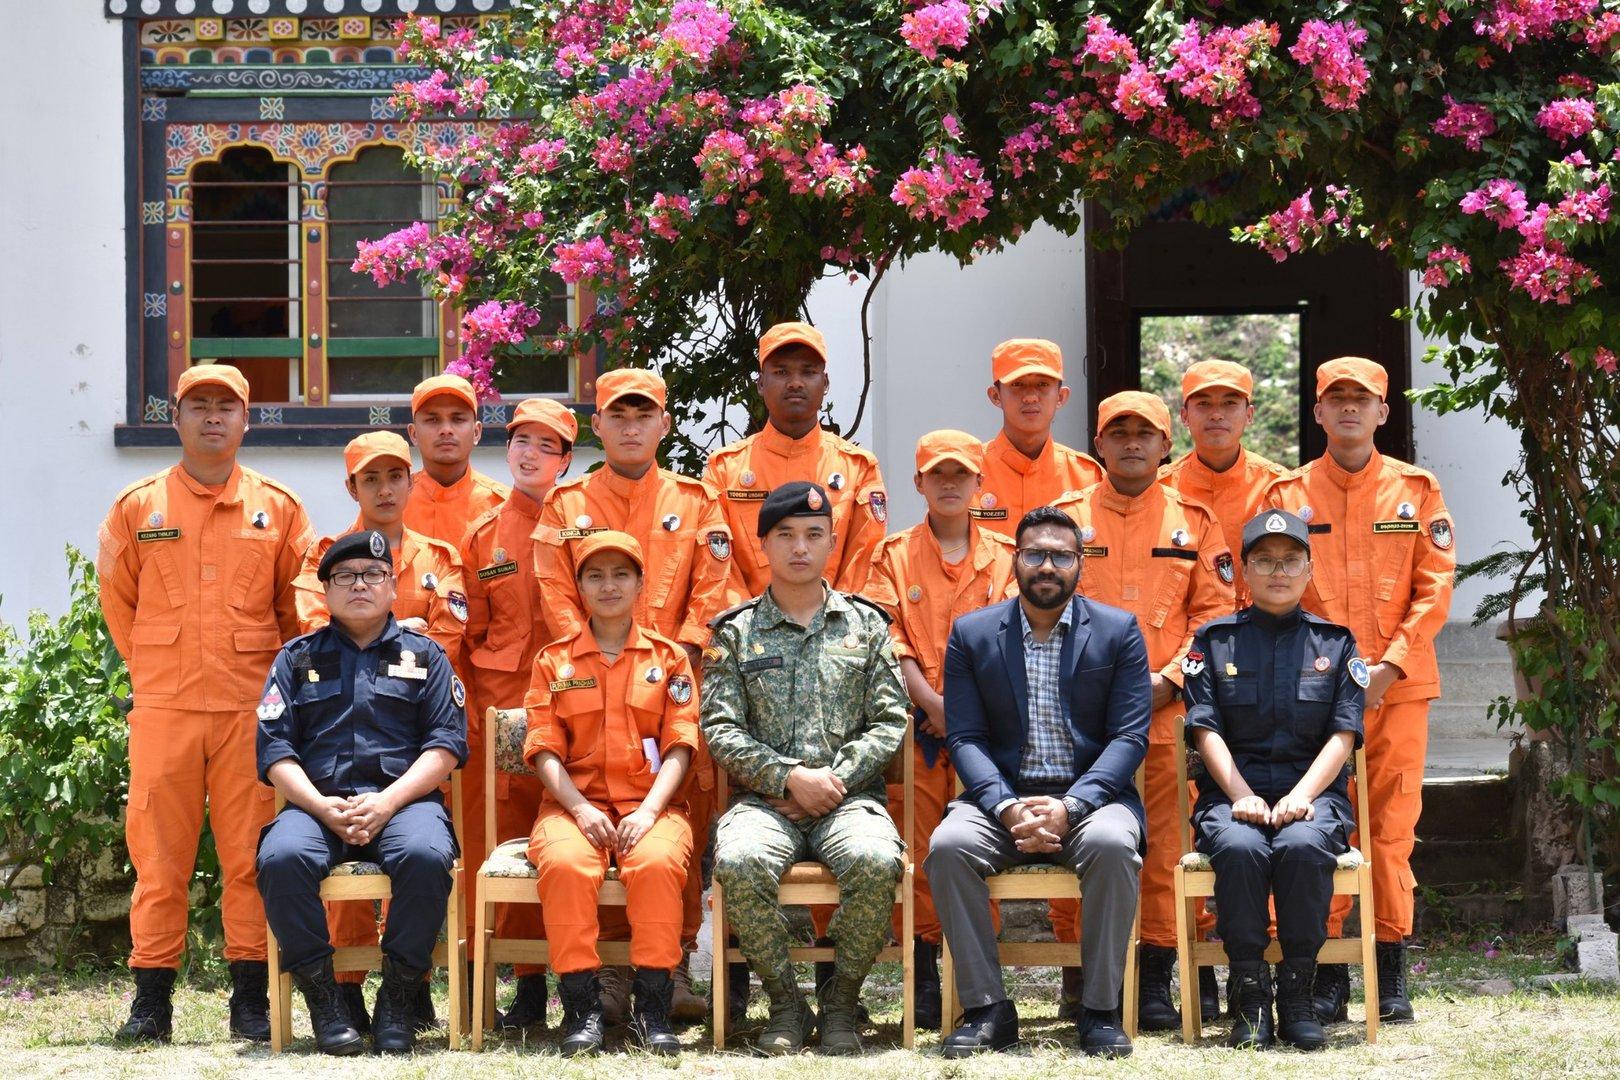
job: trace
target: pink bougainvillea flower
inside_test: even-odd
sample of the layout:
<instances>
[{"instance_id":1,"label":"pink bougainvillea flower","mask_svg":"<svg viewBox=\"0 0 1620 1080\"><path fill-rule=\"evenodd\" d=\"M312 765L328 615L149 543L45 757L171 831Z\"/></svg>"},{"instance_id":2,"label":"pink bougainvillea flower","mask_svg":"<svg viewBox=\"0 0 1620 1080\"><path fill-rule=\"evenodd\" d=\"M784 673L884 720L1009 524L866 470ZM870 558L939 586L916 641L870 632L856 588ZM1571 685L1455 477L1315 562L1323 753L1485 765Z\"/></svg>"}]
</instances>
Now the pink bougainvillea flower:
<instances>
[{"instance_id":1,"label":"pink bougainvillea flower","mask_svg":"<svg viewBox=\"0 0 1620 1080\"><path fill-rule=\"evenodd\" d=\"M708 66L716 52L727 43L734 24L728 13L700 0L677 0L662 33L663 40L679 53L695 61L700 66Z\"/></svg>"},{"instance_id":2,"label":"pink bougainvillea flower","mask_svg":"<svg viewBox=\"0 0 1620 1080\"><path fill-rule=\"evenodd\" d=\"M1330 22L1313 18L1305 23L1296 42L1289 51L1295 61L1311 69L1312 77L1326 105L1335 110L1355 109L1370 77L1369 69L1358 53L1368 36L1367 31L1349 20Z\"/></svg>"},{"instance_id":3,"label":"pink bougainvillea flower","mask_svg":"<svg viewBox=\"0 0 1620 1080\"><path fill-rule=\"evenodd\" d=\"M1166 95L1157 75L1145 65L1138 63L1132 65L1118 80L1112 102L1114 109L1128 120L1139 121L1166 103Z\"/></svg>"},{"instance_id":4,"label":"pink bougainvillea flower","mask_svg":"<svg viewBox=\"0 0 1620 1080\"><path fill-rule=\"evenodd\" d=\"M1549 102L1537 113L1536 120L1539 126L1552 138L1560 143L1582 138L1596 126L1596 115L1594 102L1583 98L1565 98Z\"/></svg>"},{"instance_id":5,"label":"pink bougainvillea flower","mask_svg":"<svg viewBox=\"0 0 1620 1080\"><path fill-rule=\"evenodd\" d=\"M922 165L913 167L902 174L892 189L891 198L897 204L907 209L911 217L920 220L931 218L944 224L947 231L957 231L971 221L982 219L988 215L987 203L993 193L992 185L984 178L981 164L975 158L947 152L930 151Z\"/></svg>"},{"instance_id":6,"label":"pink bougainvillea flower","mask_svg":"<svg viewBox=\"0 0 1620 1080\"><path fill-rule=\"evenodd\" d=\"M1559 245L1551 243L1538 244L1527 241L1518 254L1500 264L1514 287L1520 289L1540 303L1570 304L1575 295L1585 293L1601 285L1598 275L1590 268L1565 253Z\"/></svg>"},{"instance_id":7,"label":"pink bougainvillea flower","mask_svg":"<svg viewBox=\"0 0 1620 1080\"><path fill-rule=\"evenodd\" d=\"M971 10L963 0L939 0L907 13L902 17L901 36L910 46L928 60L936 60L942 47L958 50L966 45L971 27Z\"/></svg>"},{"instance_id":8,"label":"pink bougainvillea flower","mask_svg":"<svg viewBox=\"0 0 1620 1080\"><path fill-rule=\"evenodd\" d=\"M1516 182L1505 179L1496 179L1489 182L1464 196L1459 205L1464 214L1482 214L1503 229L1515 228L1525 219L1527 202L1525 192Z\"/></svg>"},{"instance_id":9,"label":"pink bougainvillea flower","mask_svg":"<svg viewBox=\"0 0 1620 1080\"><path fill-rule=\"evenodd\" d=\"M1449 244L1440 247L1429 253L1426 259L1426 268L1421 279L1424 286L1435 288L1450 286L1471 272L1471 260L1468 254Z\"/></svg>"},{"instance_id":10,"label":"pink bougainvillea flower","mask_svg":"<svg viewBox=\"0 0 1620 1080\"><path fill-rule=\"evenodd\" d=\"M1492 0L1474 6L1485 8L1473 24L1475 33L1489 39L1510 53L1516 44L1554 37L1566 30L1565 22L1589 17L1599 5L1598 0Z\"/></svg>"},{"instance_id":11,"label":"pink bougainvillea flower","mask_svg":"<svg viewBox=\"0 0 1620 1080\"><path fill-rule=\"evenodd\" d=\"M1483 139L1495 133L1497 126L1495 117L1487 107L1482 105L1459 103L1448 93L1443 99L1447 110L1433 125L1434 132L1439 135L1462 140L1469 150L1476 151L1481 149Z\"/></svg>"},{"instance_id":12,"label":"pink bougainvillea flower","mask_svg":"<svg viewBox=\"0 0 1620 1080\"><path fill-rule=\"evenodd\" d=\"M583 240L557 244L554 253L552 270L568 284L575 284L581 281L606 279L614 268L614 258L602 236L593 236Z\"/></svg>"}]
</instances>

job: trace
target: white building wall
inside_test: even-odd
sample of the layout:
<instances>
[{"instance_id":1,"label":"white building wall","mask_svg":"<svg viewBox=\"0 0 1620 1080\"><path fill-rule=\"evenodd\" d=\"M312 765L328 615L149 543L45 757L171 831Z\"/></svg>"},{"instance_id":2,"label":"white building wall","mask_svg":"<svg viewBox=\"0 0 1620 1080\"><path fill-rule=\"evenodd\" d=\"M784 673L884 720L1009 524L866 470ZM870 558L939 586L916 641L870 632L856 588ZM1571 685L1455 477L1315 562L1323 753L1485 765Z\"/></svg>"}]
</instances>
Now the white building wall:
<instances>
[{"instance_id":1,"label":"white building wall","mask_svg":"<svg viewBox=\"0 0 1620 1080\"><path fill-rule=\"evenodd\" d=\"M8 37L10 61L0 69L0 189L9 193L0 206L0 502L8 511L0 539L0 619L19 624L31 607L58 613L65 604L64 543L93 551L98 523L118 489L175 461L175 450L115 449L112 428L123 420L126 341L122 28L93 0L44 5L28 0L0 0L0 23ZM857 440L878 452L891 490L891 529L920 521L923 507L911 484L914 440L930 429L953 426L989 439L1000 419L985 397L991 347L1009 336L1040 336L1057 340L1064 352L1075 397L1058 419L1057 438L1072 445L1084 444L1084 241L1040 226L1007 250L963 269L945 255L922 256L890 272L873 303L874 384ZM1524 530L1499 482L1516 455L1510 432L1473 414L1441 418L1419 413L1414 431L1419 463L1439 474L1457 521L1460 558L1478 557L1500 540L1522 540ZM335 532L352 521L353 506L342 489L338 451L327 449L249 449L243 462L289 484L303 496L318 529ZM820 285L811 298L810 313L830 338L833 415L844 426L854 417L861 369L859 309L864 284L837 280ZM499 479L507 475L500 449L479 450L474 466ZM1484 586L1460 589L1453 617L1467 617ZM63 77L63 43L75 49L71 77ZM1415 381L1424 385L1430 375L1415 363Z\"/></svg>"}]
</instances>

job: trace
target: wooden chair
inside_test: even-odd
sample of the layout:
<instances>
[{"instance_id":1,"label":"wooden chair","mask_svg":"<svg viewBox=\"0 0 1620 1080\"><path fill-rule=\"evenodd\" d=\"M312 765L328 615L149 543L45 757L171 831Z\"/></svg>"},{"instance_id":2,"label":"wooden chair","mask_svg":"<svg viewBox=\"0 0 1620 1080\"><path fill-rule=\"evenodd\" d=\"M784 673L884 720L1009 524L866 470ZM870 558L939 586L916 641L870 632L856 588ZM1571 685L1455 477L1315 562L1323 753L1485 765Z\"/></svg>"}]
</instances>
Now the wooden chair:
<instances>
[{"instance_id":1,"label":"wooden chair","mask_svg":"<svg viewBox=\"0 0 1620 1080\"><path fill-rule=\"evenodd\" d=\"M914 828L914 759L910 721L897 755L903 794L901 836L904 843L901 878L896 887L896 902L902 909L901 942L883 948L877 960L902 962L902 1046L913 1049L915 1038L914 901L914 863L909 847ZM727 1038L727 991L729 964L745 960L739 948L728 947L729 929L722 887L716 879L711 889L713 1037L716 1050L724 1049ZM779 905L836 905L840 901L837 879L822 863L805 861L794 864L782 878L778 890ZM791 947L788 954L793 962L834 961L833 947ZM716 807L723 814L728 804L728 777L723 768L717 770Z\"/></svg>"},{"instance_id":2,"label":"wooden chair","mask_svg":"<svg viewBox=\"0 0 1620 1080\"><path fill-rule=\"evenodd\" d=\"M1012 868L1002 873L989 875L986 879L992 901L1069 899L1078 901L1082 897L1080 877L1064 865L1036 863ZM998 942L998 953L1002 967L1073 966L1078 962L1078 945L1072 942ZM1126 1034L1134 1040L1138 1025L1138 945L1140 925L1140 907L1139 903L1127 948L1122 993L1122 1021ZM942 941L941 1002L941 1036L947 1035L961 1023L962 1015L957 994L953 963L948 941ZM1140 766L1135 775L1135 782L1140 792L1143 782L1143 770Z\"/></svg>"},{"instance_id":3,"label":"wooden chair","mask_svg":"<svg viewBox=\"0 0 1620 1080\"><path fill-rule=\"evenodd\" d=\"M493 845L476 874L474 884L475 924L473 943L474 980L471 1040L472 1050L482 1050L485 1034L494 1027L497 964L550 964L549 944L545 939L499 937L496 930L495 905L499 903L538 904L538 871L527 857L528 835L496 843L495 800L497 771L529 776L533 769L522 756L528 718L524 709L498 710L492 707L486 712L485 769L485 834ZM598 905L625 907L629 897L615 867L609 867L598 895ZM629 964L630 942L598 940L597 951L604 966Z\"/></svg>"},{"instance_id":4,"label":"wooden chair","mask_svg":"<svg viewBox=\"0 0 1620 1080\"><path fill-rule=\"evenodd\" d=\"M1193 850L1187 778L1187 752L1185 726L1177 724L1178 807L1182 823L1182 856L1174 872L1182 1026L1182 1038L1189 1045L1197 1042L1202 1030L1197 991L1197 967L1228 963L1226 953L1220 941L1196 941L1196 901L1214 896L1216 876L1208 856ZM1352 846L1339 857L1333 877L1333 895L1357 896L1360 937L1327 939L1317 956L1318 963L1361 964L1364 973L1366 1042L1376 1043L1378 1024L1378 995L1370 855ZM1364 848L1371 836L1365 784L1354 785L1357 835ZM1353 776L1366 777L1365 750L1356 748L1353 758ZM1269 964L1282 960L1279 943L1272 941L1264 956Z\"/></svg>"},{"instance_id":5,"label":"wooden chair","mask_svg":"<svg viewBox=\"0 0 1620 1080\"><path fill-rule=\"evenodd\" d=\"M449 1048L459 1050L466 1025L464 1003L467 948L460 898L464 871L461 857L452 864L452 885L447 903L445 939L435 946L432 965L447 967L449 983ZM319 887L322 901L388 901L391 897L391 881L379 863L354 859L336 865ZM292 1039L292 978L283 968L279 946L272 932L267 931L268 982L270 986L271 1052L279 1054ZM383 957L380 945L336 947L333 958L335 970L370 970L380 966ZM459 849L462 839L460 770L451 772L449 797L451 818ZM277 813L286 803L279 790L275 799Z\"/></svg>"}]
</instances>

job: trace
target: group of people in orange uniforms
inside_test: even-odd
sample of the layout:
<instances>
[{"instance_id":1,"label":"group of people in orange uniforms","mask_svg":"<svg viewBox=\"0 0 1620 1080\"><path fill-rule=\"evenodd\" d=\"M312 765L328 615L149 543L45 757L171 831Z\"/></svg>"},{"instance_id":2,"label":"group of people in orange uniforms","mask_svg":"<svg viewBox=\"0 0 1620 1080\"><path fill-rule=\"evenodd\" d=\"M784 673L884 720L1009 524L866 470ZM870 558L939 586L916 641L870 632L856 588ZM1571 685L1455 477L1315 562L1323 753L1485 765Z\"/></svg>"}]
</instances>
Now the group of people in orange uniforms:
<instances>
[{"instance_id":1,"label":"group of people in orange uniforms","mask_svg":"<svg viewBox=\"0 0 1620 1080\"><path fill-rule=\"evenodd\" d=\"M1014 531L1028 510L1053 505L1073 518L1082 543L1081 595L1135 615L1147 647L1153 708L1143 785L1148 841L1140 875L1142 1029L1179 1027L1171 986L1176 944L1172 870L1182 852L1175 761L1186 657L1198 629L1249 602L1237 552L1245 524L1263 509L1286 509L1309 525L1312 572L1304 609L1351 630L1368 671L1365 717L1382 1018L1412 1019L1404 980L1416 882L1409 865L1420 807L1428 703L1440 694L1433 640L1447 617L1455 559L1452 523L1433 474L1379 454L1373 436L1388 417L1388 375L1375 361L1345 356L1317 368L1315 412L1328 452L1292 472L1244 448L1254 380L1239 362L1206 359L1184 374L1180 414L1194 449L1169 463L1174 419L1161 397L1129 390L1099 403L1093 457L1057 443L1051 430L1070 393L1059 347L1041 339L1010 339L993 350L989 396L1003 423L988 443L958 430L930 431L916 442L913 483L928 507L921 524L889 534L889 496L875 455L820 426L828 382L826 341L813 325L776 324L760 340L757 385L768 417L759 432L714 451L700 480L659 467L658 451L672 424L663 379L648 369L611 369L596 380L589 423L605 459L598 470L572 476L580 418L557 400L521 401L505 425L509 486L475 472L469 461L483 434L476 394L462 377L439 374L415 387L409 432L368 431L344 448L344 483L358 510L351 527L318 539L296 494L236 461L248 424L248 381L226 364L188 367L176 387L180 463L121 492L101 527L98 566L107 625L131 672L129 848L137 879L131 915L135 996L122 1039L167 1040L198 837L206 808L221 858L233 1036L268 1040L265 910L255 886L255 852L275 805L255 766L255 713L282 645L329 624L324 557L345 533L381 533L394 568L393 619L441 647L465 687L468 761L483 761L482 715L491 707L528 711L527 775L498 774L490 793L480 766L464 771L463 859L475 867L499 841L527 835L541 903L497 912L502 935L547 937L568 1023L566 1052L599 1050L604 1026L629 1019L647 1050L678 1050L669 1023L708 1015L688 972L702 917L703 863L717 817L715 767L700 731L704 656L717 620L771 585L758 519L772 491L809 481L830 505L832 544L825 585L882 607L912 710L916 876L917 1025L940 1026L940 925L920 860L956 793L943 696L945 642L957 617L1016 595ZM520 1030L547 1022L546 971L519 965L515 996L496 1022ZM332 945L377 944L381 930L371 904L347 902L328 906ZM1314 1002L1323 1021L1344 1019L1350 984L1344 967L1319 967ZM598 918L594 892L611 866L632 894L625 919ZM365 972L335 973L352 1028L366 1031ZM598 963L598 936L629 936L633 973ZM1079 941L1080 904L1053 901L1050 914L1058 941ZM1078 1014L1083 984L1079 954L1064 972L1059 1010ZM1200 1010L1218 1016L1220 990L1209 968L1200 973ZM436 1022L425 982L413 1010L418 1030ZM747 1008L747 969L732 974L733 1009ZM485 835L484 800L493 799L497 835ZM1337 935L1347 910L1335 905L1328 930ZM905 792L889 787L893 818Z\"/></svg>"}]
</instances>

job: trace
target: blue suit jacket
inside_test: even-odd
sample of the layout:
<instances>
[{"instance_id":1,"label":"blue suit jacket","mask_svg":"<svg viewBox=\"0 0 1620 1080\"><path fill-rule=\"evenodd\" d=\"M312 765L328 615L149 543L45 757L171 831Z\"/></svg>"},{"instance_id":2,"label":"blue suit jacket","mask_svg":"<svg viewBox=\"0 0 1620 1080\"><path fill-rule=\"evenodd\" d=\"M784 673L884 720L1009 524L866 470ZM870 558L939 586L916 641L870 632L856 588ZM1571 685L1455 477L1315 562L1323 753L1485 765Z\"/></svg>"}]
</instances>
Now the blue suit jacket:
<instances>
[{"instance_id":1,"label":"blue suit jacket","mask_svg":"<svg viewBox=\"0 0 1620 1080\"><path fill-rule=\"evenodd\" d=\"M1151 711L1151 682L1144 639L1133 614L1076 595L1071 601L1072 623L1060 657L1060 691L1067 704L1075 751L1068 794L1095 808L1117 801L1131 808L1145 831L1145 814L1133 777L1146 755ZM947 746L967 797L994 818L996 804L1018 796L1020 765L1026 743L1029 706L1018 597L958 617L948 640L944 664L944 700Z\"/></svg>"}]
</instances>

